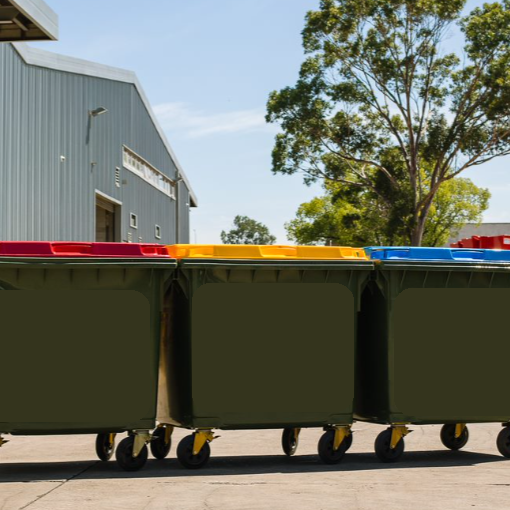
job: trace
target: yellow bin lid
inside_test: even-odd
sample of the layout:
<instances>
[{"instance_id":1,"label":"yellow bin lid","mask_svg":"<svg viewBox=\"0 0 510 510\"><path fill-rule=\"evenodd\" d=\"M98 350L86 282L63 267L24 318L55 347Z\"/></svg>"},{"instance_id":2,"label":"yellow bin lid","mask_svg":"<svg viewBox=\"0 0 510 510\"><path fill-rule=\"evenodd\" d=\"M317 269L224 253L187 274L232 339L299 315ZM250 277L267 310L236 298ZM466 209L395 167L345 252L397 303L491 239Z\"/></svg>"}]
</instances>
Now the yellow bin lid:
<instances>
[{"instance_id":1,"label":"yellow bin lid","mask_svg":"<svg viewBox=\"0 0 510 510\"><path fill-rule=\"evenodd\" d=\"M250 245L172 245L167 247L171 257L177 259L250 259L295 260L369 260L364 250L360 248L342 247L293 246L286 246L270 245L266 246Z\"/></svg>"}]
</instances>

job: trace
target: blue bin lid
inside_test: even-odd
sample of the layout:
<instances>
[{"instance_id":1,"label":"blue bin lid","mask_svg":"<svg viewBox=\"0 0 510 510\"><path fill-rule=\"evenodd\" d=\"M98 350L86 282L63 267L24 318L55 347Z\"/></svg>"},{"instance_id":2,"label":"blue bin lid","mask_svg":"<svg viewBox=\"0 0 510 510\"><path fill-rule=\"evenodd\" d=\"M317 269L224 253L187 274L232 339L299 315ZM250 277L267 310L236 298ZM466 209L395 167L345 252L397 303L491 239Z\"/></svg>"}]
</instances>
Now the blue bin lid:
<instances>
[{"instance_id":1,"label":"blue bin lid","mask_svg":"<svg viewBox=\"0 0 510 510\"><path fill-rule=\"evenodd\" d=\"M492 262L510 262L510 250L468 249L470 248L437 248L415 247L366 247L365 250L372 260L396 260L419 261L454 261L477 262L481 261Z\"/></svg>"}]
</instances>

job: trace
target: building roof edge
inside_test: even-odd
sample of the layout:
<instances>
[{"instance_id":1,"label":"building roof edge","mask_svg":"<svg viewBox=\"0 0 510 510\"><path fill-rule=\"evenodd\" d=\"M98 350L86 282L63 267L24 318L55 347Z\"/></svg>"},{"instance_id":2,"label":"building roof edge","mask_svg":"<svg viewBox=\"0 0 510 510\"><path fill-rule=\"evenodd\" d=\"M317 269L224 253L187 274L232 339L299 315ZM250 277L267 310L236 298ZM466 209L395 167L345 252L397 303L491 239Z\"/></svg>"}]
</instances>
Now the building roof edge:
<instances>
[{"instance_id":1,"label":"building roof edge","mask_svg":"<svg viewBox=\"0 0 510 510\"><path fill-rule=\"evenodd\" d=\"M25 42L10 43L27 65L30 65L59 71L126 83L134 85L156 129L177 169L180 176L186 185L189 191L191 199L190 207L198 207L198 201L189 181L172 148L159 122L156 117L143 88L135 73L131 71L58 54L37 48L30 47Z\"/></svg>"}]
</instances>

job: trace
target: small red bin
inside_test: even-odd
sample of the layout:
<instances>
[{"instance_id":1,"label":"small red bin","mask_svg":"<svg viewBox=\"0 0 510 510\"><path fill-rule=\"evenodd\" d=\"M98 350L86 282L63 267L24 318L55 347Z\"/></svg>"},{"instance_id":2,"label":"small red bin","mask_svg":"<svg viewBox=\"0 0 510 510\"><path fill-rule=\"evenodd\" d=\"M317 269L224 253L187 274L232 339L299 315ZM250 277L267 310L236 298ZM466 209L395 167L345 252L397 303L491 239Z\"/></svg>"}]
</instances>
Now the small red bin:
<instances>
[{"instance_id":1,"label":"small red bin","mask_svg":"<svg viewBox=\"0 0 510 510\"><path fill-rule=\"evenodd\" d=\"M498 236L474 236L470 238L463 239L456 243L451 244L451 248L464 248L485 249L489 249L510 250L510 235L502 235Z\"/></svg>"}]
</instances>

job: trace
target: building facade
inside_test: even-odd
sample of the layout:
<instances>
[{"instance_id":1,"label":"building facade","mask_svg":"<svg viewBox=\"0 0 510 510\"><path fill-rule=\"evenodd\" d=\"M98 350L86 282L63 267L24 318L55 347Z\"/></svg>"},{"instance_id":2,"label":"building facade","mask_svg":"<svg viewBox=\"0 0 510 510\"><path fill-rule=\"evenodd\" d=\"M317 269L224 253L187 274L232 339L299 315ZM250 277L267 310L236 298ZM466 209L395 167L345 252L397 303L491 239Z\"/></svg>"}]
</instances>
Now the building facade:
<instances>
[{"instance_id":1,"label":"building facade","mask_svg":"<svg viewBox=\"0 0 510 510\"><path fill-rule=\"evenodd\" d=\"M189 242L189 208L197 206L197 200L189 182L154 115L135 74L131 72L58 55L29 47L22 43L0 44L0 240L42 240L183 243Z\"/></svg>"}]
</instances>

